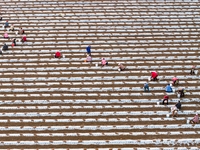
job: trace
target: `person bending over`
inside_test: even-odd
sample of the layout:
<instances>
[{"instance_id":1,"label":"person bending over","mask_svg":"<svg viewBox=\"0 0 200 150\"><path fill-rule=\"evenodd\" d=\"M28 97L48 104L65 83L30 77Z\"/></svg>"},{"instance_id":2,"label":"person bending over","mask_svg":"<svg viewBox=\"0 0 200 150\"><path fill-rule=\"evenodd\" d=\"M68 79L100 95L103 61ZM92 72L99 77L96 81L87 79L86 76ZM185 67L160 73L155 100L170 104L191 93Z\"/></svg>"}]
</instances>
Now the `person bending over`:
<instances>
[{"instance_id":1,"label":"person bending over","mask_svg":"<svg viewBox=\"0 0 200 150\"><path fill-rule=\"evenodd\" d=\"M157 76L158 78L158 72L154 71L152 72L151 73L151 81L157 81L158 80Z\"/></svg>"},{"instance_id":2,"label":"person bending over","mask_svg":"<svg viewBox=\"0 0 200 150\"><path fill-rule=\"evenodd\" d=\"M166 104L168 105L169 96L166 94L163 98L163 103L162 101L163 105Z\"/></svg>"}]
</instances>

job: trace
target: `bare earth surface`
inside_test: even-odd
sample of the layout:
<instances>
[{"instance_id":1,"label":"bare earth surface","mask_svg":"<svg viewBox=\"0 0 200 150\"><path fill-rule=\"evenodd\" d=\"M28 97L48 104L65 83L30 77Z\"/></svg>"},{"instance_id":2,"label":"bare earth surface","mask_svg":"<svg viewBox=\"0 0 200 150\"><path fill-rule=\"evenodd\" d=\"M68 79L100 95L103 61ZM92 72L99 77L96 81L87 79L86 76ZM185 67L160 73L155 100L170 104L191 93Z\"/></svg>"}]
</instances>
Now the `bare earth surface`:
<instances>
[{"instance_id":1,"label":"bare earth surface","mask_svg":"<svg viewBox=\"0 0 200 150\"><path fill-rule=\"evenodd\" d=\"M28 39L26 43L17 42L17 46L11 48L11 40L0 38L1 45L6 42L9 46L9 50L3 53L0 60L0 82L1 86L0 93L0 149L58 149L83 150L87 149L94 150L160 150L189 149L196 150L200 149L200 124L187 124L188 120L192 119L195 114L200 112L199 94L200 96L199 75L188 75L193 64L199 68L199 36L200 30L199 21L200 4L198 0L183 0L157 1L143 0L91 1L45 0L41 1L35 0L1 0L2 26L6 20L15 25L15 32L8 31L9 37L19 40L22 36L14 34L20 27L24 29ZM165 93L165 87L175 75L180 79L180 84L174 88L175 92L169 94L169 106L158 105ZM143 92L143 84L148 81L151 71L158 71L160 82L149 82L150 92ZM178 113L178 117L172 117L170 108L178 102L179 99L182 104L182 108ZM84 62L86 55L85 47L91 45L93 62L89 63ZM184 98L177 98L176 90L180 87L185 87L187 92ZM54 54L58 49L66 58L55 59ZM118 63L123 63L126 67L126 71L118 72ZM110 65L101 67L101 60L103 56ZM2 36L7 29L1 28L0 32Z\"/></svg>"}]
</instances>

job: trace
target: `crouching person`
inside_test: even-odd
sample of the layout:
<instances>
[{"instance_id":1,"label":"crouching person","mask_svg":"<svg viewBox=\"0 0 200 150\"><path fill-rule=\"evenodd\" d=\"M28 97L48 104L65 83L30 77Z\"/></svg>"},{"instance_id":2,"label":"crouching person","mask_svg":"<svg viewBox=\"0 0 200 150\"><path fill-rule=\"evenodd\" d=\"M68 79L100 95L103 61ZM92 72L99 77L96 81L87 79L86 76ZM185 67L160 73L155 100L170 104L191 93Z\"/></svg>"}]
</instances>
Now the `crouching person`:
<instances>
[{"instance_id":1,"label":"crouching person","mask_svg":"<svg viewBox=\"0 0 200 150\"><path fill-rule=\"evenodd\" d=\"M9 23L7 19L4 25L4 29L5 28L9 27Z\"/></svg>"},{"instance_id":2,"label":"crouching person","mask_svg":"<svg viewBox=\"0 0 200 150\"><path fill-rule=\"evenodd\" d=\"M166 104L168 105L169 96L166 94L163 99L162 105L163 103L163 105Z\"/></svg>"},{"instance_id":3,"label":"crouching person","mask_svg":"<svg viewBox=\"0 0 200 150\"><path fill-rule=\"evenodd\" d=\"M2 50L6 51L7 49L8 51L8 46L5 42L2 48Z\"/></svg>"},{"instance_id":4,"label":"crouching person","mask_svg":"<svg viewBox=\"0 0 200 150\"><path fill-rule=\"evenodd\" d=\"M177 77L173 77L172 80L172 85L175 86L179 84L179 79Z\"/></svg>"},{"instance_id":5,"label":"crouching person","mask_svg":"<svg viewBox=\"0 0 200 150\"><path fill-rule=\"evenodd\" d=\"M27 38L25 34L23 37L22 35L21 42L23 43L27 41Z\"/></svg>"},{"instance_id":6,"label":"crouching person","mask_svg":"<svg viewBox=\"0 0 200 150\"><path fill-rule=\"evenodd\" d=\"M190 123L195 124L199 123L199 117L197 113L193 118L194 119L190 120Z\"/></svg>"},{"instance_id":7,"label":"crouching person","mask_svg":"<svg viewBox=\"0 0 200 150\"><path fill-rule=\"evenodd\" d=\"M175 106L174 105L171 109L172 115L172 117L177 117L178 115L178 108Z\"/></svg>"},{"instance_id":8,"label":"crouching person","mask_svg":"<svg viewBox=\"0 0 200 150\"><path fill-rule=\"evenodd\" d=\"M185 96L185 92L186 92L184 88L179 88L178 91L179 97L181 98Z\"/></svg>"},{"instance_id":9,"label":"crouching person","mask_svg":"<svg viewBox=\"0 0 200 150\"><path fill-rule=\"evenodd\" d=\"M85 60L83 61L88 62L92 62L92 58L88 53L87 56Z\"/></svg>"},{"instance_id":10,"label":"crouching person","mask_svg":"<svg viewBox=\"0 0 200 150\"><path fill-rule=\"evenodd\" d=\"M180 101L178 101L178 104L177 102L175 106L180 110L181 109L181 105L182 105Z\"/></svg>"},{"instance_id":11,"label":"crouching person","mask_svg":"<svg viewBox=\"0 0 200 150\"><path fill-rule=\"evenodd\" d=\"M102 58L102 62L101 60L102 67L109 64L108 63L105 59L106 58Z\"/></svg>"},{"instance_id":12,"label":"crouching person","mask_svg":"<svg viewBox=\"0 0 200 150\"><path fill-rule=\"evenodd\" d=\"M18 32L18 34L22 35L23 33L24 35L24 31L21 27Z\"/></svg>"},{"instance_id":13,"label":"crouching person","mask_svg":"<svg viewBox=\"0 0 200 150\"><path fill-rule=\"evenodd\" d=\"M190 73L190 75L195 75L195 68L197 67L193 66L192 67Z\"/></svg>"},{"instance_id":14,"label":"crouching person","mask_svg":"<svg viewBox=\"0 0 200 150\"><path fill-rule=\"evenodd\" d=\"M54 56L54 58L61 58L62 56L61 52L59 51L57 51Z\"/></svg>"},{"instance_id":15,"label":"crouching person","mask_svg":"<svg viewBox=\"0 0 200 150\"><path fill-rule=\"evenodd\" d=\"M120 63L118 64L119 68L118 66L118 71L122 71L125 70L125 66L122 64Z\"/></svg>"},{"instance_id":16,"label":"crouching person","mask_svg":"<svg viewBox=\"0 0 200 150\"><path fill-rule=\"evenodd\" d=\"M14 31L14 25L11 25L9 31Z\"/></svg>"},{"instance_id":17,"label":"crouching person","mask_svg":"<svg viewBox=\"0 0 200 150\"><path fill-rule=\"evenodd\" d=\"M172 88L169 83L165 88L165 91L171 93L169 92L173 92Z\"/></svg>"},{"instance_id":18,"label":"crouching person","mask_svg":"<svg viewBox=\"0 0 200 150\"><path fill-rule=\"evenodd\" d=\"M7 38L8 40L9 36L7 32L6 31L4 34L4 38Z\"/></svg>"}]
</instances>

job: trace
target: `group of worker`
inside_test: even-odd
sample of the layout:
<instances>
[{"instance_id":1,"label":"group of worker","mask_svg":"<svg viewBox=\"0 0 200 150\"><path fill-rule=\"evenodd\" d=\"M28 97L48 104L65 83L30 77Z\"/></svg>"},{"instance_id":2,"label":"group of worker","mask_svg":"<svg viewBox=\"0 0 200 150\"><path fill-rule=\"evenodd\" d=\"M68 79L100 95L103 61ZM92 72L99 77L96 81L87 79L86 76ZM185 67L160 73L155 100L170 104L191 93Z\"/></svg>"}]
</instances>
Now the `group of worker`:
<instances>
[{"instance_id":1,"label":"group of worker","mask_svg":"<svg viewBox=\"0 0 200 150\"><path fill-rule=\"evenodd\" d=\"M178 117L178 112L181 108L181 105L180 100L179 102L174 105L176 106L171 107L172 117ZM198 124L199 122L199 117L197 112L194 117L190 120L189 119L189 123L194 124Z\"/></svg>"},{"instance_id":2,"label":"group of worker","mask_svg":"<svg viewBox=\"0 0 200 150\"><path fill-rule=\"evenodd\" d=\"M172 86L175 86L179 84L179 80L176 76L172 78L172 83L167 85L165 88L165 92L167 92L166 95L164 95L162 102L163 105L168 105L169 97L167 93L172 92L173 92ZM181 108L181 103L179 100L178 103L175 104L171 109L172 115L173 117L178 116L178 112ZM151 76L149 80L151 81L155 81L159 80L158 77L158 72L154 71L152 73L151 71ZM178 94L177 92L178 97L182 98L183 97L185 96L185 92L186 92L185 88L180 87L179 89L178 87ZM190 123L199 123L198 115L197 113L191 121L190 119ZM192 66L190 73L190 75L195 75L195 66ZM144 91L149 91L149 87L148 83L145 83L144 86Z\"/></svg>"},{"instance_id":3,"label":"group of worker","mask_svg":"<svg viewBox=\"0 0 200 150\"><path fill-rule=\"evenodd\" d=\"M84 62L92 62L91 47L91 45L88 45L86 48L86 59L84 59ZM108 65L108 61L104 58L101 58L101 65L102 67ZM121 63L119 63L118 66L118 71L122 71L125 70L126 67ZM63 56L60 51L56 51L54 57L55 58L62 58Z\"/></svg>"},{"instance_id":4,"label":"group of worker","mask_svg":"<svg viewBox=\"0 0 200 150\"><path fill-rule=\"evenodd\" d=\"M165 88L165 91L168 92L173 92L172 85L175 86L179 84L179 80L176 76L172 78L172 83L167 85ZM173 117L178 116L178 110L182 109L181 108L181 103L179 100L171 109L172 115ZM86 60L85 58L84 62L92 62L91 47L90 45L86 47ZM152 81L158 81L158 72L154 71L152 73L151 71L151 76L149 80ZM179 88L178 90L179 98L184 97L184 93L186 92L184 88ZM168 106L169 96L166 94L163 99L162 104L167 104ZM118 71L122 71L125 70L126 67L121 63L119 63L118 66ZM102 57L101 62L102 67L106 65L108 65L108 63L105 59L104 57L103 59ZM61 58L62 56L60 52L58 50L55 54L55 58ZM148 83L145 83L144 86L144 91L149 91L149 87ZM195 66L193 66L190 72L191 75L195 75ZM193 120L191 122L195 123L197 119Z\"/></svg>"},{"instance_id":5,"label":"group of worker","mask_svg":"<svg viewBox=\"0 0 200 150\"><path fill-rule=\"evenodd\" d=\"M11 46L13 47L17 45L16 42L16 38L11 38L13 39L9 38L11 37L9 36L7 31L6 30L3 36L5 39L10 39L11 39L11 40L12 42ZM21 35L22 35L21 41L23 43L27 41L27 39L26 35L23 35L25 33L23 29L21 28L15 33ZM5 23L3 26L5 29L9 27L11 27L7 30L10 31L15 31L14 25L12 25L14 24L10 25L7 19ZM8 50L8 46L5 42L3 46L1 49L1 54L3 54L2 51L4 51Z\"/></svg>"}]
</instances>

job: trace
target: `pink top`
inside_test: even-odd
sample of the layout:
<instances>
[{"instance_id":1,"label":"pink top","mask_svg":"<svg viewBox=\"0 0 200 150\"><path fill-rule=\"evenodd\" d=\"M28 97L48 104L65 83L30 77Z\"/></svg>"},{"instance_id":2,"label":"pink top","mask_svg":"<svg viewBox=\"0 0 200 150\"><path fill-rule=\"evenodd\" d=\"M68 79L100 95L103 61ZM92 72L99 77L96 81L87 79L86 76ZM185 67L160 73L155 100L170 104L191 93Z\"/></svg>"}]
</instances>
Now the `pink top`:
<instances>
[{"instance_id":1,"label":"pink top","mask_svg":"<svg viewBox=\"0 0 200 150\"><path fill-rule=\"evenodd\" d=\"M91 56L87 56L87 59L85 59L89 62L92 61L92 57Z\"/></svg>"},{"instance_id":2,"label":"pink top","mask_svg":"<svg viewBox=\"0 0 200 150\"><path fill-rule=\"evenodd\" d=\"M197 115L195 115L193 119L193 120L195 123L199 123L199 116Z\"/></svg>"},{"instance_id":3,"label":"pink top","mask_svg":"<svg viewBox=\"0 0 200 150\"><path fill-rule=\"evenodd\" d=\"M174 77L173 76L172 81L175 81L179 79L175 77Z\"/></svg>"},{"instance_id":4,"label":"pink top","mask_svg":"<svg viewBox=\"0 0 200 150\"><path fill-rule=\"evenodd\" d=\"M171 110L173 111L171 112L178 110L176 106L173 106Z\"/></svg>"},{"instance_id":5,"label":"pink top","mask_svg":"<svg viewBox=\"0 0 200 150\"><path fill-rule=\"evenodd\" d=\"M152 78L156 78L158 75L158 73L156 72L151 72L151 76Z\"/></svg>"},{"instance_id":6,"label":"pink top","mask_svg":"<svg viewBox=\"0 0 200 150\"><path fill-rule=\"evenodd\" d=\"M101 65L106 65L106 60L104 58L101 63L103 64Z\"/></svg>"},{"instance_id":7,"label":"pink top","mask_svg":"<svg viewBox=\"0 0 200 150\"><path fill-rule=\"evenodd\" d=\"M125 65L124 67L120 62L119 64L119 69L125 70L123 69L125 69Z\"/></svg>"},{"instance_id":8,"label":"pink top","mask_svg":"<svg viewBox=\"0 0 200 150\"><path fill-rule=\"evenodd\" d=\"M4 33L4 37L8 38L8 33Z\"/></svg>"}]
</instances>

